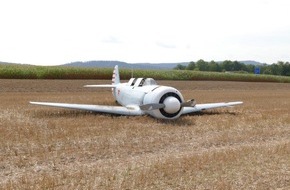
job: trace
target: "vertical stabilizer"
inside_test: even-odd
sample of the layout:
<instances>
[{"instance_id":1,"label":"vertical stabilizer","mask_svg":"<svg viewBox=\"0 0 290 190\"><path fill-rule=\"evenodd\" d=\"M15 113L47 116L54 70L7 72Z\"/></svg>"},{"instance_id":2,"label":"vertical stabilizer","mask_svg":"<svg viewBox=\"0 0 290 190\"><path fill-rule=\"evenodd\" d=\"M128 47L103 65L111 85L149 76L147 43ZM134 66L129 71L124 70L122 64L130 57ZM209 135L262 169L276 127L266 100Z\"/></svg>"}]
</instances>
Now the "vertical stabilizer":
<instances>
[{"instance_id":1,"label":"vertical stabilizer","mask_svg":"<svg viewBox=\"0 0 290 190\"><path fill-rule=\"evenodd\" d=\"M118 66L117 64L114 68L112 79L112 83L113 85L121 83L120 82L120 78Z\"/></svg>"}]
</instances>

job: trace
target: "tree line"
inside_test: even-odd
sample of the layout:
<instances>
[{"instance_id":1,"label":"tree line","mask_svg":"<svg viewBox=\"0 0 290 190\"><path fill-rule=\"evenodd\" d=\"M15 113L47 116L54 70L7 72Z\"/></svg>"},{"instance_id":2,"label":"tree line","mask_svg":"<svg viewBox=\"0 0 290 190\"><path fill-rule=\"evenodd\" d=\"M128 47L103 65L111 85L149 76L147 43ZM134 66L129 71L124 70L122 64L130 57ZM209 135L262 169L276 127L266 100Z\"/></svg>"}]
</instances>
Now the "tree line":
<instances>
[{"instance_id":1,"label":"tree line","mask_svg":"<svg viewBox=\"0 0 290 190\"><path fill-rule=\"evenodd\" d=\"M187 70L202 71L223 72L229 72L250 73L254 73L255 69L259 68L261 74L275 75L286 76L290 76L290 64L289 62L285 62L279 61L270 65L265 64L259 65L257 65L245 64L241 62L235 61L226 60L222 62L218 62L212 61L208 62L201 59L196 62L190 62L187 66L179 64L173 69L180 70Z\"/></svg>"}]
</instances>

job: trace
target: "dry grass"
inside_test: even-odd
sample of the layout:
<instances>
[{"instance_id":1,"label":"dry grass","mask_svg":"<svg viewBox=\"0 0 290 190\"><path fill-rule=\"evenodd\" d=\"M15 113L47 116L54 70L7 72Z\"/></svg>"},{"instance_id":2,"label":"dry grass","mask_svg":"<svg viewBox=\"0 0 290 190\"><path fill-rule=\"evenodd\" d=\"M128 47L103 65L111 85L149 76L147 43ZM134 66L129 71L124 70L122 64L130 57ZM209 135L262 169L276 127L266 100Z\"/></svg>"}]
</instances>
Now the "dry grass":
<instances>
[{"instance_id":1,"label":"dry grass","mask_svg":"<svg viewBox=\"0 0 290 190\"><path fill-rule=\"evenodd\" d=\"M81 88L84 84L105 83L110 81L60 80L0 80L0 189L7 189L290 189L290 84L225 82L189 82L161 81L160 83L173 86L180 89L186 99L195 98L199 103L206 102L232 101L239 100L244 101L244 105L234 108L214 110L200 114L184 116L175 121L162 121L147 116L137 117L115 116L35 106L29 105L27 101L51 101L77 103L114 104L109 90Z\"/></svg>"}]
</instances>

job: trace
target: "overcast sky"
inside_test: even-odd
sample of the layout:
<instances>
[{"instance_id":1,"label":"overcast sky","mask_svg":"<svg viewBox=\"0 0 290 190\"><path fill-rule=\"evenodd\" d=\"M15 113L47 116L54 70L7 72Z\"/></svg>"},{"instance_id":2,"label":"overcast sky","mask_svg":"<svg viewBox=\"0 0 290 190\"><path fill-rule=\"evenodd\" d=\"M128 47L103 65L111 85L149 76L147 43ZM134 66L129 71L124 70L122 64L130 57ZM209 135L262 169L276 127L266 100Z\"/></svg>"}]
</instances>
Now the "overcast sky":
<instances>
[{"instance_id":1,"label":"overcast sky","mask_svg":"<svg viewBox=\"0 0 290 190\"><path fill-rule=\"evenodd\" d=\"M286 0L0 0L0 61L44 65L51 65L62 64L77 61L104 60L117 60L131 63L146 62L154 63L161 62L182 62L195 61L199 59L220 61L225 60L255 60L260 62L271 63L279 61L290 61L290 23L289 19L290 1Z\"/></svg>"}]
</instances>

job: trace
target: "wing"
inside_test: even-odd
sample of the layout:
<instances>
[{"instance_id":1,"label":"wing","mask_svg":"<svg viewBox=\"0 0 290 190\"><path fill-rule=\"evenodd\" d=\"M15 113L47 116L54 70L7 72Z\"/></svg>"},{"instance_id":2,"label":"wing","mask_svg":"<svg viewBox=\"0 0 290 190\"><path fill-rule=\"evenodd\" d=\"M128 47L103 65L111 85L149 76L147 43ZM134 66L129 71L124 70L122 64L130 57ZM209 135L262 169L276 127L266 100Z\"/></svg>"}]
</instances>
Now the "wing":
<instances>
[{"instance_id":1,"label":"wing","mask_svg":"<svg viewBox=\"0 0 290 190\"><path fill-rule=\"evenodd\" d=\"M237 105L243 104L243 102L230 102L226 103L224 102L222 103L215 103L201 104L197 104L193 107L184 107L182 114L186 114L190 113L197 112L209 109L219 108L224 107L231 107Z\"/></svg>"},{"instance_id":2,"label":"wing","mask_svg":"<svg viewBox=\"0 0 290 190\"><path fill-rule=\"evenodd\" d=\"M78 104L57 103L46 102L30 102L30 104L47 106L64 108L75 109L89 111L105 113L108 113L122 115L143 115L144 113L139 107L139 106L134 105L125 107L119 106L110 106L96 105Z\"/></svg>"}]
</instances>

